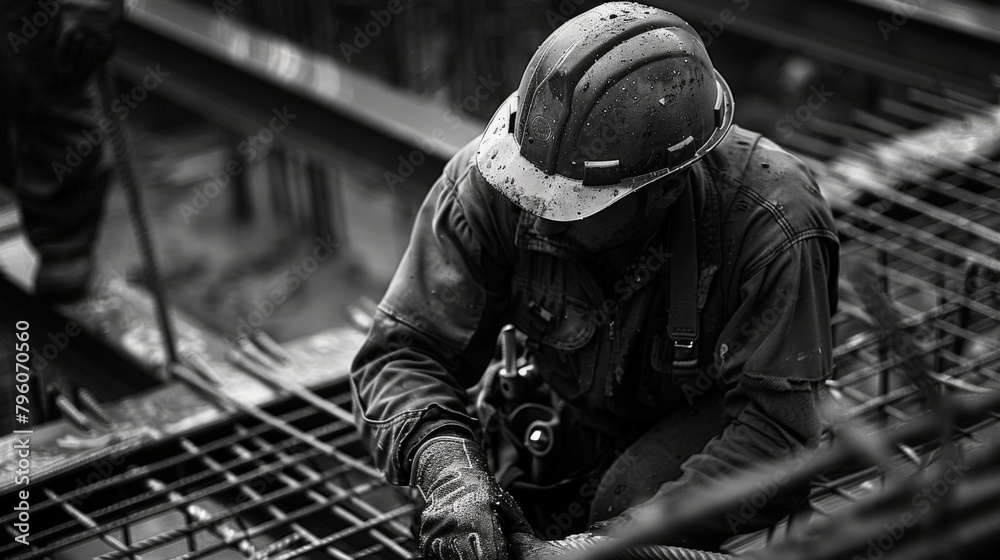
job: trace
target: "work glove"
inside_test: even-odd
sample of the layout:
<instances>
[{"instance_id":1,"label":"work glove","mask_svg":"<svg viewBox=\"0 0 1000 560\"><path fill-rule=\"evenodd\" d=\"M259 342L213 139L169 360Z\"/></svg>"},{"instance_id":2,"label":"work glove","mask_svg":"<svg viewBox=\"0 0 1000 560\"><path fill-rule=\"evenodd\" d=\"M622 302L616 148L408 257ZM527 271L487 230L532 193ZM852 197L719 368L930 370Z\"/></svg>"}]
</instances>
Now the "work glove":
<instances>
[{"instance_id":1,"label":"work glove","mask_svg":"<svg viewBox=\"0 0 1000 560\"><path fill-rule=\"evenodd\" d=\"M414 461L412 482L423 494L426 504L420 518L419 546L426 557L444 560L506 560L508 556L508 544L505 536L517 533L531 533L530 527L516 503L488 471L486 457L478 444L468 439L456 436L440 436L430 440L417 451Z\"/></svg>"},{"instance_id":2,"label":"work glove","mask_svg":"<svg viewBox=\"0 0 1000 560\"><path fill-rule=\"evenodd\" d=\"M55 61L58 75L63 83L83 83L102 65L108 60L115 46L124 12L123 0L64 0L64 5L61 15L61 28L56 47Z\"/></svg>"}]
</instances>

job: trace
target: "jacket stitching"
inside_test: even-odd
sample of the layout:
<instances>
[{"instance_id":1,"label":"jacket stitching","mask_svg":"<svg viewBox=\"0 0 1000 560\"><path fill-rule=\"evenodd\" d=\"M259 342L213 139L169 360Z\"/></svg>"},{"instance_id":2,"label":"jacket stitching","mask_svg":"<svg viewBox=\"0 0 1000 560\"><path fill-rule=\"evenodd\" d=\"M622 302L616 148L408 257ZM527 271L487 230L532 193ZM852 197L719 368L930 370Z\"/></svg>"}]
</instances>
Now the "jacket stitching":
<instances>
[{"instance_id":1,"label":"jacket stitching","mask_svg":"<svg viewBox=\"0 0 1000 560\"><path fill-rule=\"evenodd\" d=\"M425 336L434 340L449 349L456 352L460 352L464 350L464 346L457 345L449 341L439 338L425 328L421 328L417 326L410 320L397 310L389 303L384 300L378 304L378 309L394 320L404 325Z\"/></svg>"},{"instance_id":2,"label":"jacket stitching","mask_svg":"<svg viewBox=\"0 0 1000 560\"><path fill-rule=\"evenodd\" d=\"M781 212L769 201L764 198L758 193L750 189L740 189L743 193L768 211L779 225L787 237L794 237L794 231L782 212Z\"/></svg>"},{"instance_id":3,"label":"jacket stitching","mask_svg":"<svg viewBox=\"0 0 1000 560\"><path fill-rule=\"evenodd\" d=\"M768 375L755 372L744 369L742 374L752 379L764 381L765 380L778 380L787 382L791 385L801 385L799 384L809 385L826 380L832 375L833 370L829 369L817 378L808 378ZM809 386L802 388L791 388L790 391L801 392L808 392L813 389Z\"/></svg>"},{"instance_id":4,"label":"jacket stitching","mask_svg":"<svg viewBox=\"0 0 1000 560\"><path fill-rule=\"evenodd\" d=\"M770 264L776 257L796 244L806 239L817 237L829 239L839 243L839 239L835 233L825 228L811 228L802 231L790 237L770 251L754 264L747 267L741 278L741 283L745 282L762 269Z\"/></svg>"},{"instance_id":5,"label":"jacket stitching","mask_svg":"<svg viewBox=\"0 0 1000 560\"><path fill-rule=\"evenodd\" d=\"M361 415L366 423L375 428L385 428L390 427L410 421L415 420L431 409L428 406L420 409L410 410L398 413L390 418L383 420L372 419L363 412Z\"/></svg>"}]
</instances>

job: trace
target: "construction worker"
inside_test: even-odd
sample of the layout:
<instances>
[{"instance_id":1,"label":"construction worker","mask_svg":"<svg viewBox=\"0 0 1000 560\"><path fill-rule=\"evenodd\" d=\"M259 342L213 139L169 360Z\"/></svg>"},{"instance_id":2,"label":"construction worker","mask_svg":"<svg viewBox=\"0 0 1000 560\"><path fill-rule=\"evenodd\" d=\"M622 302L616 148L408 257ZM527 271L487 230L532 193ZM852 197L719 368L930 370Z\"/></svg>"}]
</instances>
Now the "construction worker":
<instances>
[{"instance_id":1,"label":"construction worker","mask_svg":"<svg viewBox=\"0 0 1000 560\"><path fill-rule=\"evenodd\" d=\"M0 50L0 70L3 74L4 120L13 125L13 135L4 134L6 139L13 139L13 163L8 161L2 177L14 187L22 212L22 219L28 238L40 256L35 279L35 295L56 300L69 300L83 295L94 272L94 246L111 171L104 154L93 95L88 90L93 75L107 60L115 44L116 31L123 14L123 0L11 0L5 3L0 19L4 40Z\"/></svg>"},{"instance_id":2,"label":"construction worker","mask_svg":"<svg viewBox=\"0 0 1000 560\"><path fill-rule=\"evenodd\" d=\"M674 14L632 2L610 2L567 21L544 42L528 64L519 88L501 106L483 133L450 161L417 215L410 244L378 308L373 325L353 364L352 379L359 432L390 483L419 487L426 502L419 521L419 545L433 558L506 558L509 543L527 534L553 540L581 531L605 537L623 533L646 511L669 512L705 487L816 445L821 429L815 401L817 384L831 373L831 312L835 308L839 244L829 209L805 165L764 137L732 125L734 102L724 78L716 72L697 32ZM662 535L663 542L716 548L725 538L771 525L797 506L805 489L788 487L754 501L753 511L709 519L682 535ZM499 378L490 363L499 331L511 323L523 348ZM499 391L508 402L496 403L495 380L509 384ZM481 410L511 411L485 420Z\"/></svg>"}]
</instances>

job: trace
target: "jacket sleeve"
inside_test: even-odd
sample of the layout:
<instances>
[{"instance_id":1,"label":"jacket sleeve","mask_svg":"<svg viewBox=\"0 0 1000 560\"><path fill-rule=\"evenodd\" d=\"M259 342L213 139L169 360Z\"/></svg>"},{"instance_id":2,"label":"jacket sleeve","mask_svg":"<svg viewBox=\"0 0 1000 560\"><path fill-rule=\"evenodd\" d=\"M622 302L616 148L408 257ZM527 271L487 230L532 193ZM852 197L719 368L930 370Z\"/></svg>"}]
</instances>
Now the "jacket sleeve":
<instances>
[{"instance_id":1,"label":"jacket sleeve","mask_svg":"<svg viewBox=\"0 0 1000 560\"><path fill-rule=\"evenodd\" d=\"M832 361L831 314L837 303L838 246L826 237L809 237L790 246L740 284L740 305L721 333L715 355L715 372L731 388L724 401L729 423L721 434L683 464L681 478L663 484L649 501L624 512L621 516L599 524L599 532L615 532L650 508L674 513L681 502L709 486L716 486L760 464L787 464L787 468L775 470L775 491L767 490L746 507L738 507L720 517L699 523L696 529L670 537L678 543L712 547L731 535L767 528L789 512L802 499L807 488L787 488L784 480L803 463L792 455L817 446L821 428L816 399L818 383L830 374Z\"/></svg>"},{"instance_id":2,"label":"jacket sleeve","mask_svg":"<svg viewBox=\"0 0 1000 560\"><path fill-rule=\"evenodd\" d=\"M372 328L353 363L351 376L355 413L362 441L368 446L377 467L392 484L408 484L412 452L429 436L446 431L474 437L478 424L467 412L466 389L478 381L494 350L507 291L501 288L509 282L509 267L504 264L508 250L500 240L512 238L495 219L494 206L504 203L468 162L470 155L468 148L454 158L428 194L418 214L409 245L380 304Z\"/></svg>"}]
</instances>

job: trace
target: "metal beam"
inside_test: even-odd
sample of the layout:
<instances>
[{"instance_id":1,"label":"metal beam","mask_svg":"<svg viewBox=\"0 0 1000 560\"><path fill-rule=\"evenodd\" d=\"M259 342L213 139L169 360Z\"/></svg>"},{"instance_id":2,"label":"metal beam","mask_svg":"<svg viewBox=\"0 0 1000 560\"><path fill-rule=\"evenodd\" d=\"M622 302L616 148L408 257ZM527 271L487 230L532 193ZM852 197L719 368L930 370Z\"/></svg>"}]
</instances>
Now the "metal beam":
<instances>
[{"instance_id":1,"label":"metal beam","mask_svg":"<svg viewBox=\"0 0 1000 560\"><path fill-rule=\"evenodd\" d=\"M371 176L377 182L388 183L386 173L395 173L406 181L392 187L420 199L440 174L446 161L481 132L482 124L470 122L445 105L397 90L328 57L271 34L229 19L221 20L207 10L176 0L162 0L131 4L115 64L119 74L139 84L150 68L159 66L167 76L156 88L154 93L236 133L256 134L284 109L296 117L275 137L307 150L312 156L348 165Z\"/></svg>"},{"instance_id":2,"label":"metal beam","mask_svg":"<svg viewBox=\"0 0 1000 560\"><path fill-rule=\"evenodd\" d=\"M944 84L969 94L996 94L994 81L1000 80L1000 37L995 33L971 33L938 11L932 11L920 0L905 3L913 11L896 13L904 3L851 0L647 0L652 4L677 14L689 21L704 37L723 43L742 36L859 70L908 85L932 91ZM978 15L985 25L1000 25L1000 10L984 11Z\"/></svg>"}]
</instances>

